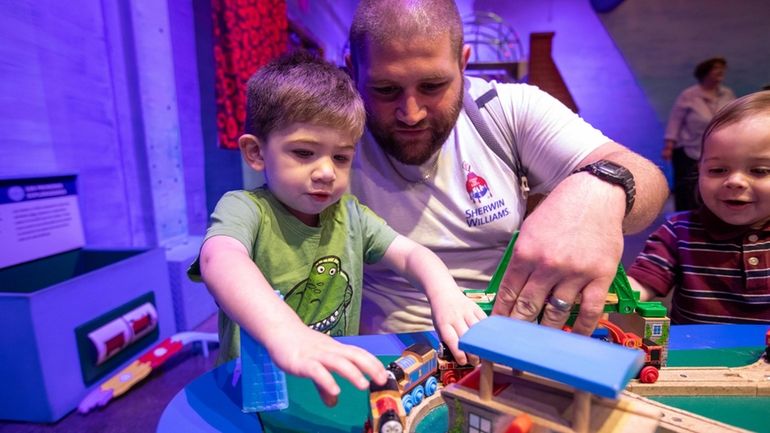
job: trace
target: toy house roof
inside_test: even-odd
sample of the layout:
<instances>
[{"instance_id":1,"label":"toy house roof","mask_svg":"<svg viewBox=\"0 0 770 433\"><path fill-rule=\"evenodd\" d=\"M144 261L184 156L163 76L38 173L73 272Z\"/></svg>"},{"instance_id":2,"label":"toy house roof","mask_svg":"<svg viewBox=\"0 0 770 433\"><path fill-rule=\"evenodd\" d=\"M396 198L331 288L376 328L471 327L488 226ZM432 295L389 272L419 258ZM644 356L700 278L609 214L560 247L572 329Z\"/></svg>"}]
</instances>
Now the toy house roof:
<instances>
[{"instance_id":1,"label":"toy house roof","mask_svg":"<svg viewBox=\"0 0 770 433\"><path fill-rule=\"evenodd\" d=\"M616 398L641 368L644 362L644 351L636 349L630 349L614 344L523 321L500 316L491 316L475 324L460 338L460 349L490 361L541 376L603 397Z\"/></svg>"}]
</instances>

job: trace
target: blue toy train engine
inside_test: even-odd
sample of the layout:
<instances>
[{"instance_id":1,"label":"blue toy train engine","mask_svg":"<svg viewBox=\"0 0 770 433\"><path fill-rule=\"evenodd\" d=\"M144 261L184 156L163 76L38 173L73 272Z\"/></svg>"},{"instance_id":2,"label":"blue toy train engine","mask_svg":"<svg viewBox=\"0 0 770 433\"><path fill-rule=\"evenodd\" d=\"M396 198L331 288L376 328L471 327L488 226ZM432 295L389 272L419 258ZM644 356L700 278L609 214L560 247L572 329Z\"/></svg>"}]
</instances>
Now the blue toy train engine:
<instances>
[{"instance_id":1,"label":"blue toy train engine","mask_svg":"<svg viewBox=\"0 0 770 433\"><path fill-rule=\"evenodd\" d=\"M438 369L437 351L427 343L415 343L404 350L401 357L388 365L387 369L393 373L402 395L403 406L407 414L416 406L420 404L425 397L433 395L438 390L438 380L436 376Z\"/></svg>"}]
</instances>

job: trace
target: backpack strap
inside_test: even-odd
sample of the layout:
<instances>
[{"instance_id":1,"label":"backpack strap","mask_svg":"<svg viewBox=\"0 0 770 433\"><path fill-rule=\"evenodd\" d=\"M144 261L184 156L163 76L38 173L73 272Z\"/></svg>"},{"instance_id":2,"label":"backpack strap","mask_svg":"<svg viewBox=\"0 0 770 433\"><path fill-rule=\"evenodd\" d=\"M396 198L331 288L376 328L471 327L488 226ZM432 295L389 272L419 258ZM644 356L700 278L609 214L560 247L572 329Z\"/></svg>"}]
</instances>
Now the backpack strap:
<instances>
[{"instance_id":1,"label":"backpack strap","mask_svg":"<svg viewBox=\"0 0 770 433\"><path fill-rule=\"evenodd\" d=\"M463 105L467 115L487 146L492 151L509 166L519 180L519 185L524 199L528 198L529 190L526 168L521 165L517 146L512 131L505 119L503 108L495 88L491 84L489 90L474 100L466 90L470 87L466 80L465 92L463 100ZM501 141L509 144L511 149L511 155L507 154L501 145ZM494 127L494 132L490 126Z\"/></svg>"}]
</instances>

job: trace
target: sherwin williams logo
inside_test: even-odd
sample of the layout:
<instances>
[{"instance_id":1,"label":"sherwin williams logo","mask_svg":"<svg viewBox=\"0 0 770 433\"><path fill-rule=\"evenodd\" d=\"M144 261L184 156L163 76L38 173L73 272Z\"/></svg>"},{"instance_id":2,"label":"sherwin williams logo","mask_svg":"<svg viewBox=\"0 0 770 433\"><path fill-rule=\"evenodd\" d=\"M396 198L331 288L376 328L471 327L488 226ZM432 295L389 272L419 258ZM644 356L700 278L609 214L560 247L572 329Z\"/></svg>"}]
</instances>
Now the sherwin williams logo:
<instances>
[{"instance_id":1,"label":"sherwin williams logo","mask_svg":"<svg viewBox=\"0 0 770 433\"><path fill-rule=\"evenodd\" d=\"M488 194L492 198L492 194L485 179L483 177L479 176L472 171L469 163L463 161L463 169L466 173L466 191L473 202L477 203L481 203L481 198Z\"/></svg>"},{"instance_id":2,"label":"sherwin williams logo","mask_svg":"<svg viewBox=\"0 0 770 433\"><path fill-rule=\"evenodd\" d=\"M466 223L471 227L484 225L510 215L510 212L505 203L504 199L500 199L489 203L487 199L491 199L493 195L485 179L472 171L469 163L463 161L463 169L466 174L466 190L472 202L477 205L481 204L483 197L488 204L482 206L478 206L465 210Z\"/></svg>"}]
</instances>

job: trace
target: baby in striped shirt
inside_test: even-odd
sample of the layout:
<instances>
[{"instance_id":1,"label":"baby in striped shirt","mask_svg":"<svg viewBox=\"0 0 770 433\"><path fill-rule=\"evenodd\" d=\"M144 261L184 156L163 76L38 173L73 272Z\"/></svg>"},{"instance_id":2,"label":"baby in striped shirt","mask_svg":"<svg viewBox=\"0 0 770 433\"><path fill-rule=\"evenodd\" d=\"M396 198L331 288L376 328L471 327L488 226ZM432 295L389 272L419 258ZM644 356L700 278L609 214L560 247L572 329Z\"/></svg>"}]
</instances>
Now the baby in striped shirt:
<instances>
[{"instance_id":1,"label":"baby in striped shirt","mask_svg":"<svg viewBox=\"0 0 770 433\"><path fill-rule=\"evenodd\" d=\"M701 204L700 209L672 214L648 239L643 250L628 271L629 279L633 288L641 292L642 300L666 296L673 291L670 315L672 323L770 323L770 91L762 91L737 99L720 110L708 125L703 136L701 157L698 163L698 199Z\"/></svg>"}]
</instances>

